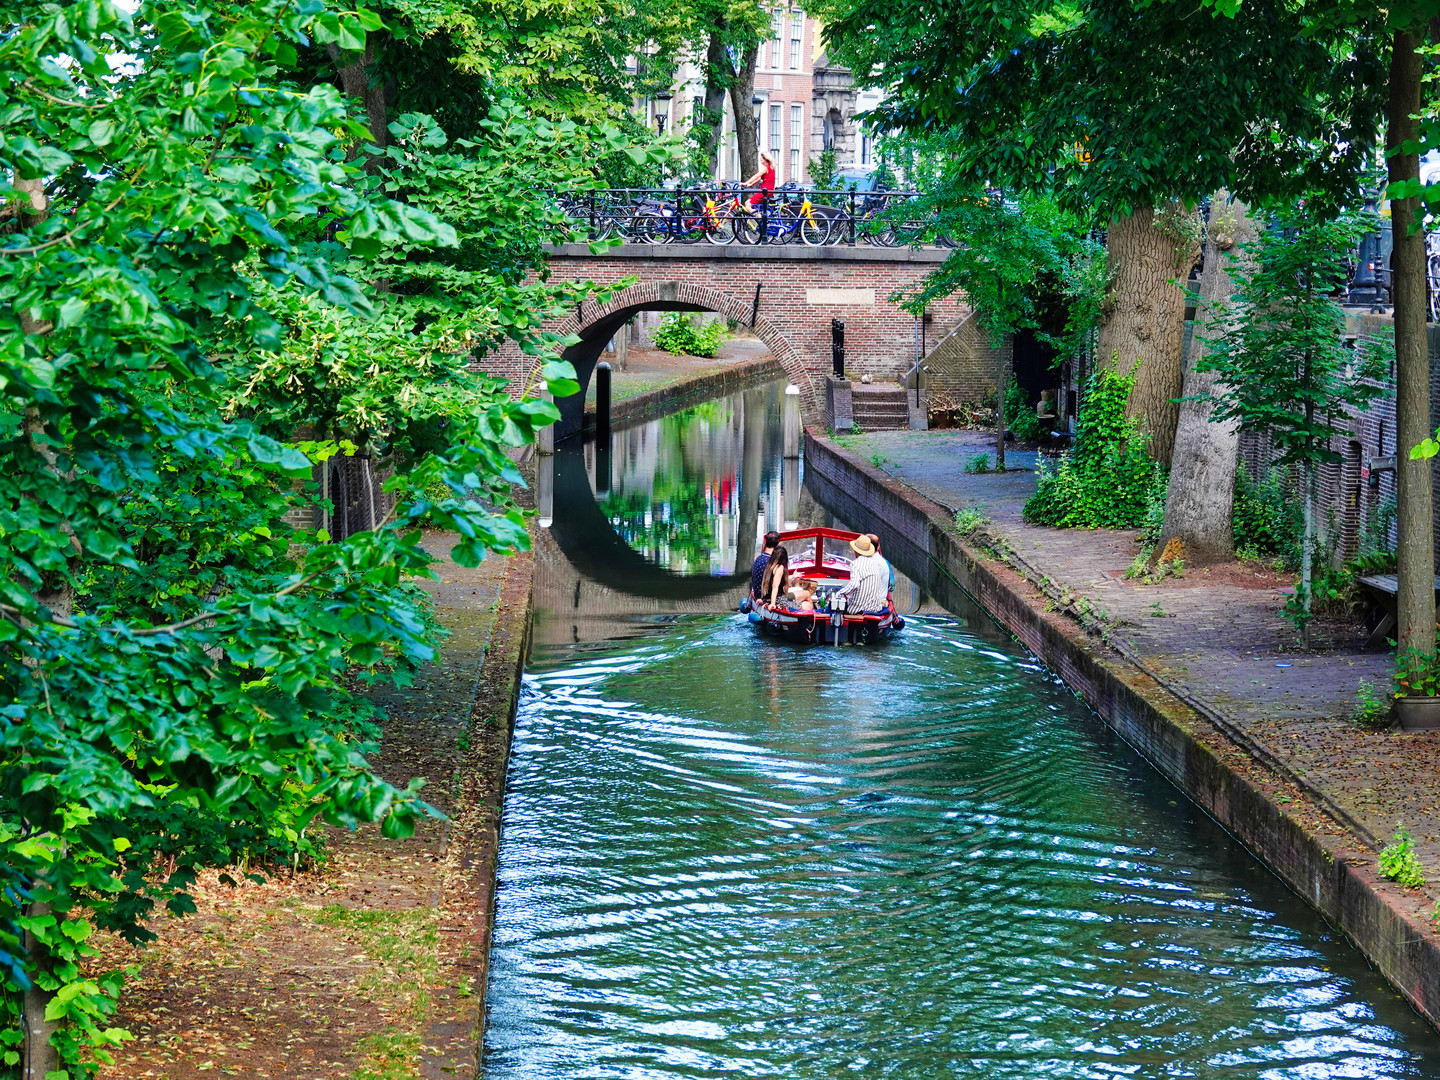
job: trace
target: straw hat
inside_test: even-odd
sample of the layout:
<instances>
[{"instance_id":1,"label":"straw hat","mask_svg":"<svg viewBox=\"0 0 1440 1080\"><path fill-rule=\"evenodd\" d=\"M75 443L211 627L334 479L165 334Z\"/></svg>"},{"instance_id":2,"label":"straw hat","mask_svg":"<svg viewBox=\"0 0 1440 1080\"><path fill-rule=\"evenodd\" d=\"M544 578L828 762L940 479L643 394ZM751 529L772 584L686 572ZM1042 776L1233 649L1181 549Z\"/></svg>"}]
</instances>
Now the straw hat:
<instances>
[{"instance_id":1,"label":"straw hat","mask_svg":"<svg viewBox=\"0 0 1440 1080\"><path fill-rule=\"evenodd\" d=\"M875 549L867 536L862 535L850 542L850 545L855 552L862 556L871 556L875 554Z\"/></svg>"}]
</instances>

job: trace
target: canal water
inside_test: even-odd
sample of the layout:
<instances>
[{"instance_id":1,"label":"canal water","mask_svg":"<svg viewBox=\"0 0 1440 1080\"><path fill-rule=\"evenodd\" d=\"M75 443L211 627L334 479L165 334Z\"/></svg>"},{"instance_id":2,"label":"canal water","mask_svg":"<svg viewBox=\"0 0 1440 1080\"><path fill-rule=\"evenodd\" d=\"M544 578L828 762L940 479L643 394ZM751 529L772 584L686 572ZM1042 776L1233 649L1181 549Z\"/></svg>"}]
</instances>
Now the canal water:
<instances>
[{"instance_id":1,"label":"canal water","mask_svg":"<svg viewBox=\"0 0 1440 1080\"><path fill-rule=\"evenodd\" d=\"M1440 1040L1340 937L1119 740L1034 658L999 634L959 596L939 607L918 584L930 574L887 537L912 617L889 646L805 649L761 638L729 610L758 532L795 512L806 524L873 525L829 492L795 488L774 439L778 393L767 387L618 434L610 461L573 451L549 479L554 527L538 546L536 639L518 716L504 817L484 1067L490 1080L901 1077L1440 1077Z\"/></svg>"}]
</instances>

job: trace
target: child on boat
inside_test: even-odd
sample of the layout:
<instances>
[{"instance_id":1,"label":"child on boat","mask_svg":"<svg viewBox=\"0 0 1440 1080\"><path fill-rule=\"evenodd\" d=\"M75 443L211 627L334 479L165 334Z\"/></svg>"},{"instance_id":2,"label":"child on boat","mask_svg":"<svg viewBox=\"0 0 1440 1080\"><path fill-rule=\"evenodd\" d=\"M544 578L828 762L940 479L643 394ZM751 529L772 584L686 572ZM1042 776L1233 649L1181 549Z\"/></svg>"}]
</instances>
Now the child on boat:
<instances>
[{"instance_id":1,"label":"child on boat","mask_svg":"<svg viewBox=\"0 0 1440 1080\"><path fill-rule=\"evenodd\" d=\"M806 578L800 580L788 590L791 610L808 611L815 610L814 602L818 589L818 584L815 580Z\"/></svg>"}]
</instances>

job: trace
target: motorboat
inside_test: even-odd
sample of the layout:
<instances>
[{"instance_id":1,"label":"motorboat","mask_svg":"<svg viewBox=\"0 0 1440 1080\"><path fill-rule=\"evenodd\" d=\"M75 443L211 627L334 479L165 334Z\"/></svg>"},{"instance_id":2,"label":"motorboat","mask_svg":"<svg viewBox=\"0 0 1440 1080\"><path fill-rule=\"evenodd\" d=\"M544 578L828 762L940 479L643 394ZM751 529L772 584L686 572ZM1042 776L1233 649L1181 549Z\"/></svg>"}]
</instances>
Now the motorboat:
<instances>
[{"instance_id":1,"label":"motorboat","mask_svg":"<svg viewBox=\"0 0 1440 1080\"><path fill-rule=\"evenodd\" d=\"M786 548L791 579L807 579L816 583L814 610L798 610L784 603L774 607L747 599L740 608L757 629L769 635L804 644L871 644L883 641L904 627L904 619L896 611L891 597L887 593L886 610L878 613L846 612L846 597L837 594L850 579L853 554L851 543L863 534L827 528L809 528L780 533L779 543Z\"/></svg>"}]
</instances>

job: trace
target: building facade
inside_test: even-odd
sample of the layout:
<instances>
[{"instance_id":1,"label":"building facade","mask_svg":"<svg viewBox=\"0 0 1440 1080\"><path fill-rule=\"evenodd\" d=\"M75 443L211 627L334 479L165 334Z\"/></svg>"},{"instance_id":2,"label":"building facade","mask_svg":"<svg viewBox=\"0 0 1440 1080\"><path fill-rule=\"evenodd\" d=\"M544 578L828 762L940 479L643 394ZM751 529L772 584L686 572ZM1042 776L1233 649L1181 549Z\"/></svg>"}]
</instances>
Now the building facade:
<instances>
[{"instance_id":1,"label":"building facade","mask_svg":"<svg viewBox=\"0 0 1440 1080\"><path fill-rule=\"evenodd\" d=\"M839 166L849 175L865 168L861 162L862 135L856 120L857 98L850 71L829 62L823 51L821 25L797 6L778 6L771 10L771 35L759 48L750 115L741 120L756 126L758 147L776 161L777 183L810 184L809 163L827 149L835 149ZM704 71L692 58L681 63L670 99L640 99L636 107L652 129L688 132L704 112ZM727 94L715 181L742 181L747 178L741 171L734 110Z\"/></svg>"}]
</instances>

